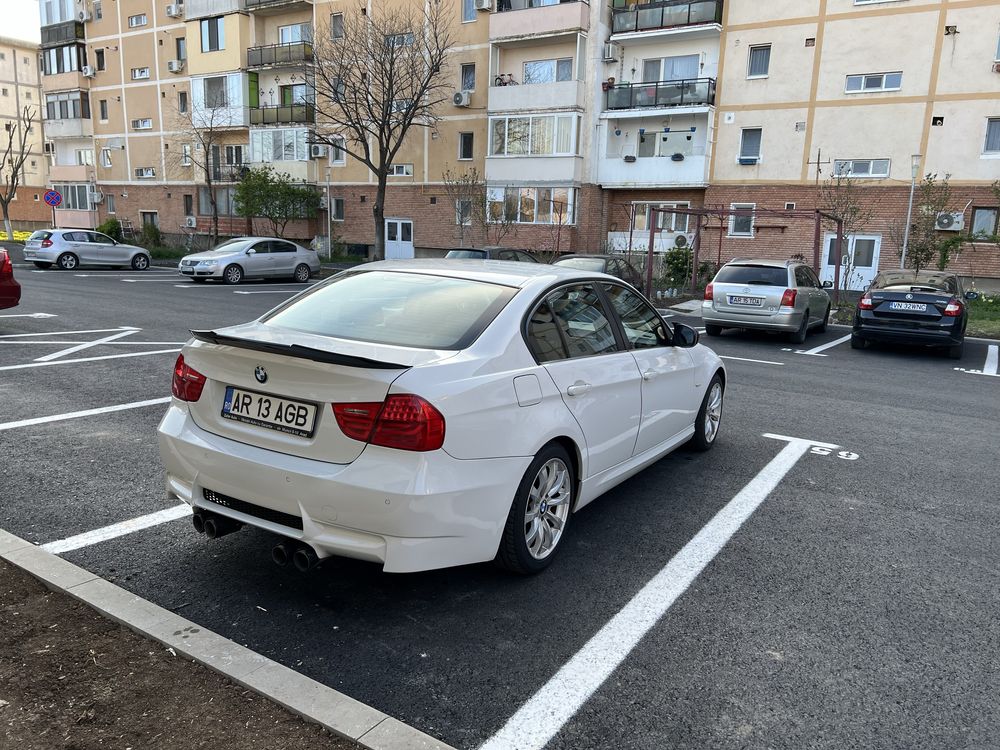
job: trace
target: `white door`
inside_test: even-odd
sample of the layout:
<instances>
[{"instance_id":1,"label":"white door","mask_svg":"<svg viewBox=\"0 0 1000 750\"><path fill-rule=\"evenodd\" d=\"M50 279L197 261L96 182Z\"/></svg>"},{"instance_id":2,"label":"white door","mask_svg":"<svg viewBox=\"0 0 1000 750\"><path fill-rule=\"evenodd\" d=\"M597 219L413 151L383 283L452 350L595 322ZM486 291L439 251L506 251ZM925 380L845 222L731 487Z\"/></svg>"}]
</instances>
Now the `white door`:
<instances>
[{"instance_id":1,"label":"white door","mask_svg":"<svg viewBox=\"0 0 1000 750\"><path fill-rule=\"evenodd\" d=\"M841 265L840 288L861 291L871 283L878 271L881 240L881 235L852 235L844 238L842 256L847 258L848 262ZM837 259L836 235L829 233L826 237L821 280L834 282Z\"/></svg>"},{"instance_id":2,"label":"white door","mask_svg":"<svg viewBox=\"0 0 1000 750\"><path fill-rule=\"evenodd\" d=\"M404 219L385 219L385 260L414 258L414 248L412 238L412 222Z\"/></svg>"}]
</instances>

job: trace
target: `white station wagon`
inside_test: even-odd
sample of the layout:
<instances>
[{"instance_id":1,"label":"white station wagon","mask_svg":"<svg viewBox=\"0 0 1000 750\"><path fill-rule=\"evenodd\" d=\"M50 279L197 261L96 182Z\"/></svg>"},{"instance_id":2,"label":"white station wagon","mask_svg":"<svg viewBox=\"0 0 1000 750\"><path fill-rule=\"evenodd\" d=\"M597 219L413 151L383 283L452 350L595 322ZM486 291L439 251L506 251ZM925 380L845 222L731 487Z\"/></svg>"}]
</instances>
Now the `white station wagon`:
<instances>
[{"instance_id":1,"label":"white station wagon","mask_svg":"<svg viewBox=\"0 0 1000 750\"><path fill-rule=\"evenodd\" d=\"M195 333L176 361L172 401L157 431L170 495L194 506L194 528L213 538L252 524L284 538L271 552L275 562L307 570L327 556L338 555L378 562L389 572L410 572L493 560L518 573L538 572L552 561L574 512L684 443L708 450L718 437L727 374L721 361L686 325L669 326L643 296L624 282L607 275L547 265L492 261L420 260L370 263L316 285L251 323Z\"/></svg>"}]
</instances>

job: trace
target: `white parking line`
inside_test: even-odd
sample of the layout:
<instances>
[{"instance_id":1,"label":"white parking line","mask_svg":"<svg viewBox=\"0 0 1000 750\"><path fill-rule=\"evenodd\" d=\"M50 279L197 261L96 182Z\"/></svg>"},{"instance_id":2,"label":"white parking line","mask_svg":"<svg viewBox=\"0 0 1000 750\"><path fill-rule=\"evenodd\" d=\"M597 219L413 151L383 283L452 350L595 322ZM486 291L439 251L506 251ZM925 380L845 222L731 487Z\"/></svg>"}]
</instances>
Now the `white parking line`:
<instances>
[{"instance_id":1,"label":"white parking line","mask_svg":"<svg viewBox=\"0 0 1000 750\"><path fill-rule=\"evenodd\" d=\"M129 329L138 331L142 329L132 326L121 326L116 328L108 329L77 330L69 331L56 331L40 333L10 334L4 335L0 335L0 339L24 338L31 337L53 336L75 334L100 333L111 333Z\"/></svg>"},{"instance_id":2,"label":"white parking line","mask_svg":"<svg viewBox=\"0 0 1000 750\"><path fill-rule=\"evenodd\" d=\"M190 515L192 511L189 505L183 503L163 510L117 523L108 526L42 545L42 549L55 554L60 554L95 544Z\"/></svg>"},{"instance_id":3,"label":"white parking line","mask_svg":"<svg viewBox=\"0 0 1000 750\"><path fill-rule=\"evenodd\" d=\"M153 279L147 278L142 279L130 278L123 278L117 280L127 283L172 283L177 280L171 275L170 277L158 278Z\"/></svg>"},{"instance_id":4,"label":"white parking line","mask_svg":"<svg viewBox=\"0 0 1000 750\"><path fill-rule=\"evenodd\" d=\"M780 362L746 358L724 355L719 355L721 359L740 361L764 364L782 366L786 363Z\"/></svg>"},{"instance_id":5,"label":"white parking line","mask_svg":"<svg viewBox=\"0 0 1000 750\"><path fill-rule=\"evenodd\" d=\"M293 295L299 293L300 290L273 290L251 291L234 291L234 294L246 295L263 294L278 294Z\"/></svg>"},{"instance_id":6,"label":"white parking line","mask_svg":"<svg viewBox=\"0 0 1000 750\"><path fill-rule=\"evenodd\" d=\"M851 339L851 334L848 335L806 351L798 350L794 350L795 354L814 356L829 356L821 353L822 352L846 342Z\"/></svg>"},{"instance_id":7,"label":"white parking line","mask_svg":"<svg viewBox=\"0 0 1000 750\"><path fill-rule=\"evenodd\" d=\"M529 699L501 729L482 746L481 750L541 750L577 712L612 673L713 559L794 466L814 445L833 449L839 446L784 436L766 435L771 438L788 441L787 445L673 557L661 571L651 580L538 691Z\"/></svg>"},{"instance_id":8,"label":"white parking line","mask_svg":"<svg viewBox=\"0 0 1000 750\"><path fill-rule=\"evenodd\" d=\"M34 362L46 362L58 359L83 350L129 336L134 335L139 329L130 328L108 336L100 338L96 340L80 344L36 358Z\"/></svg>"},{"instance_id":9,"label":"white parking line","mask_svg":"<svg viewBox=\"0 0 1000 750\"><path fill-rule=\"evenodd\" d=\"M85 274L79 273L74 275L74 277L81 278L115 278L119 277L140 278L135 272L126 272L124 273L111 273ZM155 275L166 275L177 276L176 270L163 270L161 271L150 271L142 272L142 276Z\"/></svg>"},{"instance_id":10,"label":"white parking line","mask_svg":"<svg viewBox=\"0 0 1000 750\"><path fill-rule=\"evenodd\" d=\"M27 364L16 365L0 366L0 371L16 370L79 363L147 356L179 352L181 348L173 348L143 352L136 352L125 354L108 355L92 357L60 360L44 362L35 362Z\"/></svg>"},{"instance_id":11,"label":"white parking line","mask_svg":"<svg viewBox=\"0 0 1000 750\"><path fill-rule=\"evenodd\" d=\"M34 318L38 319L56 317L58 316L56 314L40 313L33 313L29 314L18 314L0 315L0 318Z\"/></svg>"},{"instance_id":12,"label":"white parking line","mask_svg":"<svg viewBox=\"0 0 1000 750\"><path fill-rule=\"evenodd\" d=\"M41 424L80 418L102 414L110 413L166 403L170 401L170 397L161 398L97 408L93 409L22 420L0 424L0 431Z\"/></svg>"},{"instance_id":13,"label":"white parking line","mask_svg":"<svg viewBox=\"0 0 1000 750\"><path fill-rule=\"evenodd\" d=\"M986 360L983 370L983 374L994 375L998 375L998 360L1000 360L998 356L998 345L989 345Z\"/></svg>"}]
</instances>

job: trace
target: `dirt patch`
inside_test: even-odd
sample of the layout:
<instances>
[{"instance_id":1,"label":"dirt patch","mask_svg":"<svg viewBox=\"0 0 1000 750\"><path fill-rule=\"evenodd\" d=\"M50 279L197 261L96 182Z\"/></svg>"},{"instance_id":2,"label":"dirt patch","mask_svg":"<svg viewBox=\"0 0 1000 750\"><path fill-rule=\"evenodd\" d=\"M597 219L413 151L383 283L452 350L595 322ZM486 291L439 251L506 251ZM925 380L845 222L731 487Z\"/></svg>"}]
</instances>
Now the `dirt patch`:
<instances>
[{"instance_id":1,"label":"dirt patch","mask_svg":"<svg viewBox=\"0 0 1000 750\"><path fill-rule=\"evenodd\" d=\"M107 619L65 595L54 593L20 570L0 560L0 747L22 750L60 750L184 748L267 749L279 747L322 748L332 750L355 750L358 745L335 737L248 690Z\"/></svg>"}]
</instances>

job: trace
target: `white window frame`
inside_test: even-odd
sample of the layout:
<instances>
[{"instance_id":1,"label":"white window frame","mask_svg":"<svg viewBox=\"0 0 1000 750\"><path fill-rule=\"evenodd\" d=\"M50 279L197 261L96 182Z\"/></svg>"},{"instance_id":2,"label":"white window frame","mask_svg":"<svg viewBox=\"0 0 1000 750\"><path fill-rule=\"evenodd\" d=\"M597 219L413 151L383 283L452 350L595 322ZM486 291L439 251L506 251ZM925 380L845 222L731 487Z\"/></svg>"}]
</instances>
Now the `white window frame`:
<instances>
[{"instance_id":1,"label":"white window frame","mask_svg":"<svg viewBox=\"0 0 1000 750\"><path fill-rule=\"evenodd\" d=\"M995 127L1000 131L1000 116L996 117L988 117L987 119L983 142L982 158L995 159L1000 157L1000 149L994 150L988 150L990 131L990 127Z\"/></svg>"},{"instance_id":2,"label":"white window frame","mask_svg":"<svg viewBox=\"0 0 1000 750\"><path fill-rule=\"evenodd\" d=\"M517 208L517 216L514 223L529 225L554 226L572 226L576 224L576 211L578 199L577 188L570 186L556 186L547 187L519 186L487 186L487 222L491 224L491 203L502 203L505 207L509 199ZM531 221L521 221L521 190L534 190L534 196L531 202L535 218ZM567 195L566 209L564 220L560 223L552 220L558 213L553 209L555 202L554 192L565 190ZM547 189L550 193L548 213L549 221L538 221L539 191ZM508 190L515 191L517 195L512 199L506 195Z\"/></svg>"},{"instance_id":3,"label":"white window frame","mask_svg":"<svg viewBox=\"0 0 1000 750\"><path fill-rule=\"evenodd\" d=\"M747 80L765 79L769 77L770 65L770 60L772 49L772 43L762 44L750 45L748 49L747 74L746 75ZM760 74L751 74L754 50L768 49L768 59L767 72Z\"/></svg>"},{"instance_id":4,"label":"white window frame","mask_svg":"<svg viewBox=\"0 0 1000 750\"><path fill-rule=\"evenodd\" d=\"M150 67L140 67L138 68L131 68L131 80L148 80L150 77Z\"/></svg>"},{"instance_id":5,"label":"white window frame","mask_svg":"<svg viewBox=\"0 0 1000 750\"><path fill-rule=\"evenodd\" d=\"M312 27L310 22L298 22L300 23L288 24L278 26L278 36L279 44L292 44L304 42L312 42ZM288 40L282 37L288 35Z\"/></svg>"},{"instance_id":6,"label":"white window frame","mask_svg":"<svg viewBox=\"0 0 1000 750\"><path fill-rule=\"evenodd\" d=\"M751 127L741 128L741 132L739 148L735 162L740 163L740 159L749 158L755 158L758 165L763 162L762 156L763 144L763 127ZM743 153L744 147L745 133L748 131L758 131L760 134L760 139L758 145L757 153L753 155Z\"/></svg>"},{"instance_id":7,"label":"white window frame","mask_svg":"<svg viewBox=\"0 0 1000 750\"><path fill-rule=\"evenodd\" d=\"M345 222L345 210L346 206L345 199L341 197L330 197L331 205L330 209L331 215L331 221L336 222Z\"/></svg>"},{"instance_id":8,"label":"white window frame","mask_svg":"<svg viewBox=\"0 0 1000 750\"><path fill-rule=\"evenodd\" d=\"M135 15L129 16L127 22L129 28L136 28L148 25L147 13L141 13Z\"/></svg>"},{"instance_id":9,"label":"white window frame","mask_svg":"<svg viewBox=\"0 0 1000 750\"><path fill-rule=\"evenodd\" d=\"M556 156L576 156L578 148L579 120L579 114L535 114L525 113L525 114L490 117L488 123L489 131L488 158L542 158ZM552 140L553 148L552 153L532 154L531 119L553 118ZM511 119L528 119L528 134L524 153L509 153L509 123ZM562 152L557 150L559 120L563 118L570 120L570 146L568 151ZM504 148L503 153L495 153L494 145L495 125L499 121L504 121Z\"/></svg>"},{"instance_id":10,"label":"white window frame","mask_svg":"<svg viewBox=\"0 0 1000 750\"><path fill-rule=\"evenodd\" d=\"M151 130L153 126L152 118L139 118L131 120L130 125L133 130Z\"/></svg>"},{"instance_id":11,"label":"white window frame","mask_svg":"<svg viewBox=\"0 0 1000 750\"><path fill-rule=\"evenodd\" d=\"M285 161L307 161L311 160L308 138L308 130L303 128L267 128L265 129L251 129L249 148L244 155L249 154L249 163L269 163ZM276 145L275 138L280 139L280 156L284 157L289 153L293 154L293 159L274 158Z\"/></svg>"},{"instance_id":12,"label":"white window frame","mask_svg":"<svg viewBox=\"0 0 1000 750\"><path fill-rule=\"evenodd\" d=\"M472 222L472 199L455 199L455 222L456 226L471 226Z\"/></svg>"},{"instance_id":13,"label":"white window frame","mask_svg":"<svg viewBox=\"0 0 1000 750\"><path fill-rule=\"evenodd\" d=\"M750 209L750 228L749 233L737 233L735 230L736 214L731 214L729 218L727 236L741 238L751 238L755 237L754 228L756 203L731 203L729 208L733 211L737 211L746 209Z\"/></svg>"},{"instance_id":14,"label":"white window frame","mask_svg":"<svg viewBox=\"0 0 1000 750\"><path fill-rule=\"evenodd\" d=\"M330 13L330 39L333 40L342 39L344 36L344 15L342 12ZM339 34L334 35L334 30L339 28ZM339 23L335 24L334 19L339 17Z\"/></svg>"},{"instance_id":15,"label":"white window frame","mask_svg":"<svg viewBox=\"0 0 1000 750\"><path fill-rule=\"evenodd\" d=\"M476 65L473 61L469 63L464 63L460 64L460 90L473 92L475 91L477 80ZM466 77L465 73L467 68L471 68L472 72L472 87L466 87Z\"/></svg>"},{"instance_id":16,"label":"white window frame","mask_svg":"<svg viewBox=\"0 0 1000 750\"><path fill-rule=\"evenodd\" d=\"M137 167L134 171L135 179L153 179L156 175L155 167Z\"/></svg>"},{"instance_id":17,"label":"white window frame","mask_svg":"<svg viewBox=\"0 0 1000 750\"><path fill-rule=\"evenodd\" d=\"M889 177L891 170L891 160L887 158L880 158L876 159L834 159L833 172L834 177L856 177L860 179L884 179ZM855 166L861 164L868 164L869 168L868 173L856 171ZM885 171L877 173L873 172L875 165L882 162L885 162Z\"/></svg>"},{"instance_id":18,"label":"white window frame","mask_svg":"<svg viewBox=\"0 0 1000 750\"><path fill-rule=\"evenodd\" d=\"M340 136L335 136L330 140L334 140L334 144L330 146L329 153L330 164L333 166L342 166L346 165L346 152L344 149L346 145L346 141L344 137ZM344 144L338 148L336 143Z\"/></svg>"},{"instance_id":19,"label":"white window frame","mask_svg":"<svg viewBox=\"0 0 1000 750\"><path fill-rule=\"evenodd\" d=\"M108 192L110 193L105 193L105 204L106 210L109 215L113 215L116 214L116 202L114 193Z\"/></svg>"},{"instance_id":20,"label":"white window frame","mask_svg":"<svg viewBox=\"0 0 1000 750\"><path fill-rule=\"evenodd\" d=\"M388 177L413 177L413 163L402 163L400 164L390 164Z\"/></svg>"},{"instance_id":21,"label":"white window frame","mask_svg":"<svg viewBox=\"0 0 1000 750\"><path fill-rule=\"evenodd\" d=\"M201 19L199 24L200 40L200 44L202 53L207 53L225 50L224 16L213 17ZM216 24L217 47L213 49L210 48L211 40L211 26L212 22Z\"/></svg>"},{"instance_id":22,"label":"white window frame","mask_svg":"<svg viewBox=\"0 0 1000 750\"><path fill-rule=\"evenodd\" d=\"M680 208L687 209L691 207L689 201L662 202L648 202L638 201L633 204L636 208L634 216L636 220L643 216L642 226L637 226L637 222L633 223L633 231L649 232L651 208L668 210ZM681 214L670 212L670 226L657 227L657 232L674 232L687 233L691 225L690 214ZM678 228L678 219L684 220L684 228ZM658 213L658 220L662 220L666 215Z\"/></svg>"},{"instance_id":23,"label":"white window frame","mask_svg":"<svg viewBox=\"0 0 1000 750\"><path fill-rule=\"evenodd\" d=\"M845 94L863 94L901 91L903 71L885 71L887 72L870 73L850 74L845 77ZM887 76L899 75L900 79L899 85L894 87L887 87L885 83ZM877 88L869 88L865 85L868 78L880 77L883 83ZM850 88L850 82L852 78L861 78L861 88Z\"/></svg>"},{"instance_id":24,"label":"white window frame","mask_svg":"<svg viewBox=\"0 0 1000 750\"><path fill-rule=\"evenodd\" d=\"M192 165L192 145L187 143L181 145L181 158L180 165L186 167Z\"/></svg>"},{"instance_id":25,"label":"white window frame","mask_svg":"<svg viewBox=\"0 0 1000 750\"><path fill-rule=\"evenodd\" d=\"M109 168L113 166L111 148L105 147L100 149L100 166L103 168Z\"/></svg>"},{"instance_id":26,"label":"white window frame","mask_svg":"<svg viewBox=\"0 0 1000 750\"><path fill-rule=\"evenodd\" d=\"M462 23L471 23L477 21L477 11L475 5L475 0L462 0ZM471 15L469 12L471 9Z\"/></svg>"},{"instance_id":27,"label":"white window frame","mask_svg":"<svg viewBox=\"0 0 1000 750\"><path fill-rule=\"evenodd\" d=\"M522 63L522 85L535 85L570 81L574 80L573 61L573 56L556 58L548 58L533 60L527 60ZM551 67L552 76L551 80L539 81L529 81L528 72L526 66L531 65L540 65L548 63ZM568 61L570 73L568 78L562 79L558 79L559 69L559 63Z\"/></svg>"}]
</instances>

